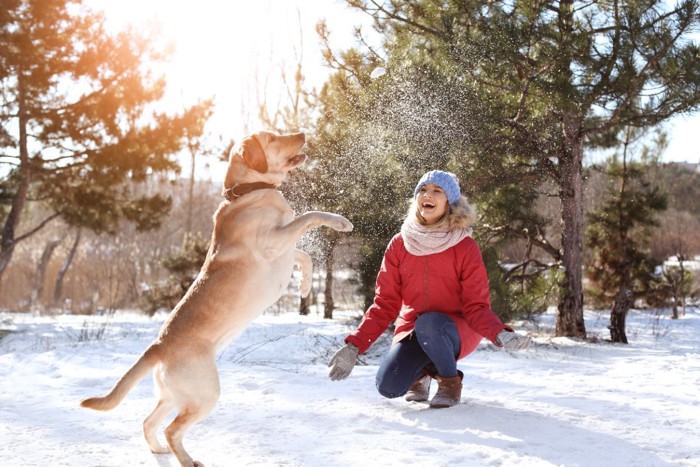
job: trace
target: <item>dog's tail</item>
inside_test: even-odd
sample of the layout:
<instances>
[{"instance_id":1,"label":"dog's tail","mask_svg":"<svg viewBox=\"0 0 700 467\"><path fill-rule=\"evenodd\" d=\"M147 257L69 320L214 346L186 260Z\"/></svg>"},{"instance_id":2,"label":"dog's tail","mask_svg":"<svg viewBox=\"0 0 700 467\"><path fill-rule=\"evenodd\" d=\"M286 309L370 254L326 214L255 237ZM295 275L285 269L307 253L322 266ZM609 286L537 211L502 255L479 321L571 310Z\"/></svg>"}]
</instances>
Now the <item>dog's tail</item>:
<instances>
[{"instance_id":1,"label":"dog's tail","mask_svg":"<svg viewBox=\"0 0 700 467\"><path fill-rule=\"evenodd\" d=\"M128 370L105 396L89 398L84 400L80 403L81 407L104 411L113 409L123 400L131 389L150 372L153 368L160 360L158 347L154 344L149 347L141 356L135 364Z\"/></svg>"}]
</instances>

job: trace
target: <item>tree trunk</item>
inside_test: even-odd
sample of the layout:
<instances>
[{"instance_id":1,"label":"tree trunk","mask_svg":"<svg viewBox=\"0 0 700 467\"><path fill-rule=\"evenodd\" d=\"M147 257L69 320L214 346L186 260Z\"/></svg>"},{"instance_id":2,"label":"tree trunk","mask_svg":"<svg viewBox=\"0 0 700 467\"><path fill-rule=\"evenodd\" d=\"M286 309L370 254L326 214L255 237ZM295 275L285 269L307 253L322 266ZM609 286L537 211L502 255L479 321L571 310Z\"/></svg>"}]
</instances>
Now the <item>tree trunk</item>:
<instances>
[{"instance_id":1,"label":"tree trunk","mask_svg":"<svg viewBox=\"0 0 700 467\"><path fill-rule=\"evenodd\" d=\"M680 284L678 298L679 296L680 305L682 309L682 315L685 316L686 300L685 277L685 264L686 256L681 254L677 255L679 259L680 273ZM675 314L677 315L677 310Z\"/></svg>"},{"instance_id":2,"label":"tree trunk","mask_svg":"<svg viewBox=\"0 0 700 467\"><path fill-rule=\"evenodd\" d=\"M334 249L337 244L337 240L332 232L328 238L327 251L325 257L325 270L326 274L325 279L324 310L324 319L333 319L334 302L333 293L333 281Z\"/></svg>"},{"instance_id":3,"label":"tree trunk","mask_svg":"<svg viewBox=\"0 0 700 467\"><path fill-rule=\"evenodd\" d=\"M190 153L191 159L191 172L189 180L188 195L187 221L186 228L186 232L192 232L193 226L193 214L194 192L195 180L196 158L196 153L195 148L191 141L192 140L188 140L188 145Z\"/></svg>"},{"instance_id":4,"label":"tree trunk","mask_svg":"<svg viewBox=\"0 0 700 467\"><path fill-rule=\"evenodd\" d=\"M562 292L558 308L559 312L556 325L556 335L561 336L585 338L586 334L583 316L583 292L582 281L584 220L583 207L583 182L582 175L583 141L580 135L578 119L574 116L567 116L565 120L566 146L559 160L560 177L559 181L562 218L562 265L564 269L564 280L562 286Z\"/></svg>"},{"instance_id":5,"label":"tree trunk","mask_svg":"<svg viewBox=\"0 0 700 467\"><path fill-rule=\"evenodd\" d=\"M77 251L81 238L82 228L77 228L76 236L72 245L70 251L57 276L53 299L52 305L57 306L62 295L62 288L65 275L73 261Z\"/></svg>"},{"instance_id":6,"label":"tree trunk","mask_svg":"<svg viewBox=\"0 0 700 467\"><path fill-rule=\"evenodd\" d=\"M46 245L38 266L33 289L31 293L31 299L30 303L33 308L36 301L41 299L44 289L46 270L55 249L63 240L63 238L50 241Z\"/></svg>"},{"instance_id":7,"label":"tree trunk","mask_svg":"<svg viewBox=\"0 0 700 467\"><path fill-rule=\"evenodd\" d=\"M309 294L309 295L305 297L301 297L299 308L299 314L304 316L309 315L310 311L310 306L309 308L311 294Z\"/></svg>"},{"instance_id":8,"label":"tree trunk","mask_svg":"<svg viewBox=\"0 0 700 467\"><path fill-rule=\"evenodd\" d=\"M16 243L15 236L16 231L19 225L21 215L27 200L31 176L29 164L27 131L28 119L26 109L25 94L23 74L20 69L18 73L18 108L19 152L18 183L17 190L14 196L10 210L3 227L0 248L0 290L1 288L2 278L6 269L12 258Z\"/></svg>"},{"instance_id":9,"label":"tree trunk","mask_svg":"<svg viewBox=\"0 0 700 467\"><path fill-rule=\"evenodd\" d=\"M673 291L672 302L672 319L677 319L679 318L678 307L678 303L679 301L677 293L679 293L675 290Z\"/></svg>"},{"instance_id":10,"label":"tree trunk","mask_svg":"<svg viewBox=\"0 0 700 467\"><path fill-rule=\"evenodd\" d=\"M685 273L685 255L680 253L676 253L679 263L678 275L676 275L673 270L664 273L664 276L669 285L671 290L672 306L672 319L679 319L679 307L682 307L683 311L683 315L685 315Z\"/></svg>"},{"instance_id":11,"label":"tree trunk","mask_svg":"<svg viewBox=\"0 0 700 467\"><path fill-rule=\"evenodd\" d=\"M631 290L623 286L619 291L616 297L614 305L611 312L609 329L611 336L611 341L614 343L622 343L627 344L628 342L625 329L626 325L626 316L632 304L633 298L633 294Z\"/></svg>"}]
</instances>

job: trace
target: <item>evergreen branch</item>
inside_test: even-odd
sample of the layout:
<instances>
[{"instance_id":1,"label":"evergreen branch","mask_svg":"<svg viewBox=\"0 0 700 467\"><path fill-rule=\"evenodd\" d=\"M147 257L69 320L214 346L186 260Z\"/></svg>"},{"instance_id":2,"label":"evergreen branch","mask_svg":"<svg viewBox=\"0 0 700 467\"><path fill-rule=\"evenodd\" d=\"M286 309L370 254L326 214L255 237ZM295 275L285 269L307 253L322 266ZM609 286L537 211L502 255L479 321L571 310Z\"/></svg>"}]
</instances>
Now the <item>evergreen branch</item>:
<instances>
[{"instance_id":1,"label":"evergreen branch","mask_svg":"<svg viewBox=\"0 0 700 467\"><path fill-rule=\"evenodd\" d=\"M589 136L605 132L617 125L623 123L623 115L625 111L629 109L640 95L644 85L647 81L647 75L652 68L657 66L662 59L667 56L668 51L673 47L687 30L687 25L683 27L679 27L675 34L660 47L653 55L647 56L637 42L632 38L633 46L640 54L646 58L646 62L640 70L627 88L628 90L623 100L619 103L606 123L596 127L584 129L583 133ZM679 13L682 9L678 8L658 17L654 22L649 24L646 28L653 28L659 23ZM659 122L675 114L678 111L670 110L667 113L654 115L652 122ZM639 122L646 119L641 119L637 116L626 119L628 123L634 121Z\"/></svg>"},{"instance_id":2,"label":"evergreen branch","mask_svg":"<svg viewBox=\"0 0 700 467\"><path fill-rule=\"evenodd\" d=\"M374 0L369 0L371 4L375 7L374 9L370 8L362 2L355 0L346 0L351 7L357 8L376 19L377 19L377 14L381 12L389 19L400 22L418 29L421 31L431 34L438 37L443 37L439 31L400 15L395 12L391 12Z\"/></svg>"},{"instance_id":3,"label":"evergreen branch","mask_svg":"<svg viewBox=\"0 0 700 467\"><path fill-rule=\"evenodd\" d=\"M519 62L512 63L516 69L516 71L521 78L525 80L518 103L516 114L513 120L517 122L526 108L526 100L529 94L529 89L532 82L533 78L529 73L525 73L519 66ZM525 64L529 63L531 59L531 52L533 43L531 39L534 35L535 25L535 21L531 21L529 26L528 37L528 41L526 53L524 54Z\"/></svg>"},{"instance_id":4,"label":"evergreen branch","mask_svg":"<svg viewBox=\"0 0 700 467\"><path fill-rule=\"evenodd\" d=\"M317 25L317 32L320 36L325 49L322 54L328 66L338 71L343 71L349 75L354 77L361 82L360 78L355 71L355 70L348 66L333 53L329 40L329 34L326 28L325 22L322 22Z\"/></svg>"},{"instance_id":5,"label":"evergreen branch","mask_svg":"<svg viewBox=\"0 0 700 467\"><path fill-rule=\"evenodd\" d=\"M3 163L14 165L19 165L19 163L17 162L12 161L20 158L18 157L20 156L14 155L0 154L0 159L9 159L10 161Z\"/></svg>"},{"instance_id":6,"label":"evergreen branch","mask_svg":"<svg viewBox=\"0 0 700 467\"><path fill-rule=\"evenodd\" d=\"M360 42L369 52L372 55L381 62L386 62L386 58L381 56L373 47L371 47L363 35L361 30L358 28L354 31L356 31L356 36Z\"/></svg>"},{"instance_id":7,"label":"evergreen branch","mask_svg":"<svg viewBox=\"0 0 700 467\"><path fill-rule=\"evenodd\" d=\"M540 276L541 272L545 270L558 269L560 265L559 261L552 263L545 263L533 258L529 258L509 269L504 273L504 281L512 281L510 280L519 281L533 279ZM527 267L534 264L536 270L530 273L526 273ZM519 270L523 270L521 274L514 275L514 273Z\"/></svg>"},{"instance_id":8,"label":"evergreen branch","mask_svg":"<svg viewBox=\"0 0 700 467\"><path fill-rule=\"evenodd\" d=\"M601 93L605 90L610 89L611 77L617 62L618 53L621 46L620 41L621 37L620 32L619 5L618 1L615 0L613 10L614 20L615 26L608 28L615 31L612 41L612 48L610 56L607 59L599 80L589 93L589 97L584 104L584 109L589 109ZM606 56L603 54L598 54L601 56Z\"/></svg>"},{"instance_id":9,"label":"evergreen branch","mask_svg":"<svg viewBox=\"0 0 700 467\"><path fill-rule=\"evenodd\" d=\"M55 212L45 219L40 223L32 229L25 233L16 237L14 241L17 243L33 235L39 231L54 219L60 216L62 214L59 212Z\"/></svg>"},{"instance_id":10,"label":"evergreen branch","mask_svg":"<svg viewBox=\"0 0 700 467\"><path fill-rule=\"evenodd\" d=\"M492 227L488 225L483 225L482 228L486 230L493 237L512 237L525 239L532 243L532 245L537 247L549 254L555 261L560 261L562 256L561 251L553 246L549 242L542 234L538 232L537 237L533 237L528 231L527 229L517 230L509 225L505 225L496 227Z\"/></svg>"}]
</instances>

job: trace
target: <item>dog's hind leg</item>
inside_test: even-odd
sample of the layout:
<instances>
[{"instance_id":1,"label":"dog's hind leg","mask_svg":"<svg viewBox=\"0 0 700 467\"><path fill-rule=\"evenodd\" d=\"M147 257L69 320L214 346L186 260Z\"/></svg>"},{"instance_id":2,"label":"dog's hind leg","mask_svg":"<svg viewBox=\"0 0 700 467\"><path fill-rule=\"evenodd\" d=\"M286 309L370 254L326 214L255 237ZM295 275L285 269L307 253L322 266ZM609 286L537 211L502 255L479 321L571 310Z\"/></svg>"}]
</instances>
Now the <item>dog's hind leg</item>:
<instances>
[{"instance_id":1,"label":"dog's hind leg","mask_svg":"<svg viewBox=\"0 0 700 467\"><path fill-rule=\"evenodd\" d=\"M168 389L172 391L173 398L180 412L165 430L165 437L173 453L183 467L195 467L202 466L200 462L193 461L183 446L183 438L189 428L207 416L215 406L220 394L220 386L214 356L212 355L207 358L189 360L186 365L181 365L176 369L176 373L167 374Z\"/></svg>"},{"instance_id":2,"label":"dog's hind leg","mask_svg":"<svg viewBox=\"0 0 700 467\"><path fill-rule=\"evenodd\" d=\"M202 464L192 459L183 446L183 439L185 434L191 426L202 420L205 416L209 414L216 402L216 399L204 405L194 404L190 404L179 413L169 426L165 429L165 436L172 451L183 467L193 467L202 466Z\"/></svg>"},{"instance_id":3,"label":"dog's hind leg","mask_svg":"<svg viewBox=\"0 0 700 467\"><path fill-rule=\"evenodd\" d=\"M156 454L163 454L171 452L169 448L159 443L156 435L156 431L168 414L176 408L172 402L172 401L161 399L155 408L145 420L143 424L144 435L147 443L149 446L151 451Z\"/></svg>"}]
</instances>

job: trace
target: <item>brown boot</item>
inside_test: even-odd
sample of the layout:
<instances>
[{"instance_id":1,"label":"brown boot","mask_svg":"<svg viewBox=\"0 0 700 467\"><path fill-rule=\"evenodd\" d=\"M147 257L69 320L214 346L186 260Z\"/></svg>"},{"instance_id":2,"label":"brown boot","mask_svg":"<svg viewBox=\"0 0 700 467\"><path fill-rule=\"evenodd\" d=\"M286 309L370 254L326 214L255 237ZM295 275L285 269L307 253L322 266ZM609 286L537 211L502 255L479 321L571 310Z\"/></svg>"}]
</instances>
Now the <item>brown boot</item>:
<instances>
[{"instance_id":1,"label":"brown boot","mask_svg":"<svg viewBox=\"0 0 700 467\"><path fill-rule=\"evenodd\" d=\"M435 377L438 381L438 391L430 402L430 408L444 408L456 405L460 402L461 398L463 372L459 371L457 376L448 378L445 378L438 375Z\"/></svg>"},{"instance_id":2,"label":"brown boot","mask_svg":"<svg viewBox=\"0 0 700 467\"><path fill-rule=\"evenodd\" d=\"M423 375L417 379L409 389L404 398L407 401L423 402L428 400L429 396L429 390L431 382L431 377L428 375Z\"/></svg>"}]
</instances>

